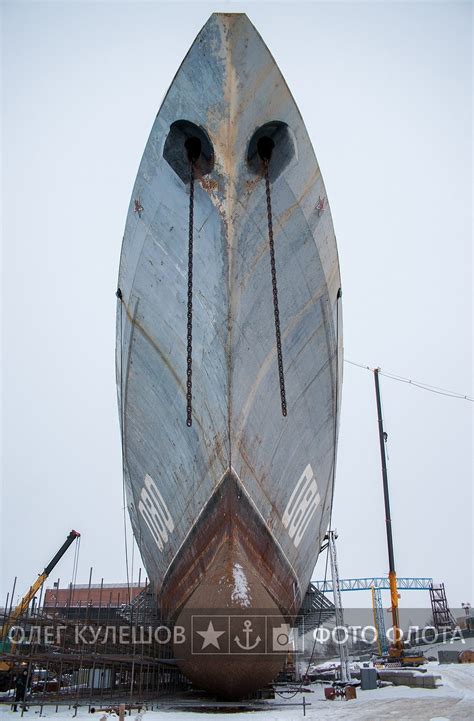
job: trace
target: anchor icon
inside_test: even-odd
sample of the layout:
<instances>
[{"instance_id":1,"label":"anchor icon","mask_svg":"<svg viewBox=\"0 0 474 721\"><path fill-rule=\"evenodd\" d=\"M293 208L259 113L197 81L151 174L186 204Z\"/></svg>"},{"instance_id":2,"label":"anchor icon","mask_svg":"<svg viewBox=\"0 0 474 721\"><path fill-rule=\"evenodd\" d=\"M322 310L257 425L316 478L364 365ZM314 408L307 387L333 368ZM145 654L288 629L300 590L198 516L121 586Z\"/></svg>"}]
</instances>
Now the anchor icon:
<instances>
[{"instance_id":1,"label":"anchor icon","mask_svg":"<svg viewBox=\"0 0 474 721\"><path fill-rule=\"evenodd\" d=\"M253 644L250 644L250 635L253 631L252 626L252 622L249 620L244 620L244 626L243 633L246 637L246 641L243 645L240 640L238 635L235 636L234 640L237 645L242 649L246 651L253 650L259 644L261 640L260 636L258 636Z\"/></svg>"}]
</instances>

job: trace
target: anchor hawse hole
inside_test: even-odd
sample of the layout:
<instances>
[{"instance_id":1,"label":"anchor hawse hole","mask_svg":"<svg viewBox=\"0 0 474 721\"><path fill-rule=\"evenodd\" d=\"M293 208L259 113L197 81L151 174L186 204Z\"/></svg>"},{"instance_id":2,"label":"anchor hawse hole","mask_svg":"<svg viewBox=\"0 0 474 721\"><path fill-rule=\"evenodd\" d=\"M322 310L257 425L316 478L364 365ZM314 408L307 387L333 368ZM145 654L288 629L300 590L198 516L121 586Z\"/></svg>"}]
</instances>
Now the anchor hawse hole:
<instances>
[{"instance_id":1,"label":"anchor hawse hole","mask_svg":"<svg viewBox=\"0 0 474 721\"><path fill-rule=\"evenodd\" d=\"M194 178L202 177L212 172L214 165L214 152L211 140L203 128L190 121L182 119L172 123L165 141L163 152L164 159L185 184L190 183L190 163L194 164Z\"/></svg>"}]
</instances>

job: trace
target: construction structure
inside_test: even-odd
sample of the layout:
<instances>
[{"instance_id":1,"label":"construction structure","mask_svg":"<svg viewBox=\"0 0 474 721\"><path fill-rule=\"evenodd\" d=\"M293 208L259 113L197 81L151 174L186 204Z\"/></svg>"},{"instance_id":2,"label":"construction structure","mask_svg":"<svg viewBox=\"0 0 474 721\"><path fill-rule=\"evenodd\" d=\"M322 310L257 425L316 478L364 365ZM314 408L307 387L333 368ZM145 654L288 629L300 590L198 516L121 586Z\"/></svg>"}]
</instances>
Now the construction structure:
<instances>
[{"instance_id":1,"label":"construction structure","mask_svg":"<svg viewBox=\"0 0 474 721\"><path fill-rule=\"evenodd\" d=\"M335 542L338 534L333 530L329 530L327 535L329 548L328 548L331 570L334 604L335 610L336 628L340 629L344 628L344 619L339 580L339 574L337 558L336 546ZM350 684L351 676L347 643L343 642L338 644L340 659L340 679L342 683Z\"/></svg>"},{"instance_id":2,"label":"construction structure","mask_svg":"<svg viewBox=\"0 0 474 721\"><path fill-rule=\"evenodd\" d=\"M457 626L456 621L449 608L444 585L443 583L439 583L430 585L430 596L433 619L433 624L438 632L451 631Z\"/></svg>"},{"instance_id":3,"label":"construction structure","mask_svg":"<svg viewBox=\"0 0 474 721\"><path fill-rule=\"evenodd\" d=\"M382 591L390 589L390 582L387 576L380 577L367 577L361 578L339 579L339 592L360 591L370 591L374 621L374 625L377 631L377 642L379 654L386 655L389 649L389 645L386 633L386 628L382 595ZM397 582L397 589L405 591L429 591L434 625L438 631L451 630L456 626L455 621L449 609L443 584L433 584L433 579L429 577L398 577ZM322 594L334 591L334 583L331 578L324 581L314 581L312 585L314 589Z\"/></svg>"},{"instance_id":4,"label":"construction structure","mask_svg":"<svg viewBox=\"0 0 474 721\"><path fill-rule=\"evenodd\" d=\"M3 621L0 631L0 650L4 651L8 650L15 645L15 640L12 639L10 632L11 628L24 616L28 609L31 601L33 609L36 598L36 594L40 591L42 592L44 583L71 545L80 538L80 534L72 529L63 544L30 587L28 591L23 595L18 604L13 607L13 599L14 589L12 592L8 616L4 615ZM9 669L7 662L1 661L0 670L4 671ZM15 579L14 587L17 584Z\"/></svg>"},{"instance_id":5,"label":"construction structure","mask_svg":"<svg viewBox=\"0 0 474 721\"><path fill-rule=\"evenodd\" d=\"M352 578L339 580L339 587L341 592L352 591L370 591L372 587L382 590L389 590L390 586L387 576L376 577ZM397 584L399 590L424 590L429 591L433 583L433 579L428 577L397 577ZM315 589L323 593L333 591L333 584L332 580L328 579L324 581L313 581L312 584Z\"/></svg>"},{"instance_id":6,"label":"construction structure","mask_svg":"<svg viewBox=\"0 0 474 721\"><path fill-rule=\"evenodd\" d=\"M296 621L296 626L303 632L313 631L334 617L335 613L334 605L326 596L322 591L318 589L314 583L310 583L306 593Z\"/></svg>"},{"instance_id":7,"label":"construction structure","mask_svg":"<svg viewBox=\"0 0 474 721\"><path fill-rule=\"evenodd\" d=\"M92 583L93 571L91 567L88 584L77 584L71 581L62 586L59 578L47 589L41 587L20 614L14 615L16 579L0 614L0 626L9 628L9 635L16 643L6 646L0 658L6 669L0 676L0 691L13 690L16 676L26 667L28 674L28 702L41 703L105 705L125 702L130 705L136 705L146 700L183 691L190 685L178 668L172 646L174 627L162 619L156 600L156 593L147 578L134 583ZM312 583L305 596L299 617L306 631L317 627L335 616L335 607Z\"/></svg>"},{"instance_id":8,"label":"construction structure","mask_svg":"<svg viewBox=\"0 0 474 721\"><path fill-rule=\"evenodd\" d=\"M59 580L38 599L34 600L13 619L13 604L14 590L8 595L4 610L0 608L0 622L4 628L8 626L10 639L14 642L0 655L5 669L0 676L1 690L14 689L16 676L27 668L27 693L37 702L78 703L111 703L120 700L133 705L144 700L186 688L188 683L176 666L171 647L174 628L162 623L156 604L155 597L146 581L135 584L105 584L102 579L100 584L71 584L61 589Z\"/></svg>"},{"instance_id":9,"label":"construction structure","mask_svg":"<svg viewBox=\"0 0 474 721\"><path fill-rule=\"evenodd\" d=\"M380 656L384 655L388 653L389 647L386 631L383 603L382 602L382 596L380 588L371 585L373 615L374 617L374 626L377 632L377 640L378 652Z\"/></svg>"}]
</instances>

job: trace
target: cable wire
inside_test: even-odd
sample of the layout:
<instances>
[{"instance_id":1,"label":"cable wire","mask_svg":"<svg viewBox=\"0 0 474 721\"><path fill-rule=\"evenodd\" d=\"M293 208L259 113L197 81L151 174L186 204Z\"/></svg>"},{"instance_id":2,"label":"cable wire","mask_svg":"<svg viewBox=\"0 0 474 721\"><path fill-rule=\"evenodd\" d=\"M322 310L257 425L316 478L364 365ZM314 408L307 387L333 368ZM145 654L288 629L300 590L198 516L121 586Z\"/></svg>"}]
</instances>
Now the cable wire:
<instances>
[{"instance_id":1,"label":"cable wire","mask_svg":"<svg viewBox=\"0 0 474 721\"><path fill-rule=\"evenodd\" d=\"M468 401L470 402L474 402L473 398L466 394L459 393L454 391L439 387L391 373L379 369L380 374L390 379L420 388L420 389L440 395ZM348 359L344 359L344 362L368 371L373 372L374 369L367 365L355 362Z\"/></svg>"},{"instance_id":2,"label":"cable wire","mask_svg":"<svg viewBox=\"0 0 474 721\"><path fill-rule=\"evenodd\" d=\"M78 536L75 544L73 564L71 582L71 606L73 602L74 592L76 587L76 583L78 567L80 546L81 536Z\"/></svg>"},{"instance_id":3,"label":"cable wire","mask_svg":"<svg viewBox=\"0 0 474 721\"><path fill-rule=\"evenodd\" d=\"M120 362L119 366L120 374L120 417L122 457L122 490L123 512L123 527L124 535L125 557L127 585L128 597L128 602L130 605L131 599L130 578L129 571L128 548L126 517L126 511L127 507L125 481L125 459L124 436L124 411L123 388L123 299L121 289L118 288L116 294L119 304L120 340Z\"/></svg>"}]
</instances>

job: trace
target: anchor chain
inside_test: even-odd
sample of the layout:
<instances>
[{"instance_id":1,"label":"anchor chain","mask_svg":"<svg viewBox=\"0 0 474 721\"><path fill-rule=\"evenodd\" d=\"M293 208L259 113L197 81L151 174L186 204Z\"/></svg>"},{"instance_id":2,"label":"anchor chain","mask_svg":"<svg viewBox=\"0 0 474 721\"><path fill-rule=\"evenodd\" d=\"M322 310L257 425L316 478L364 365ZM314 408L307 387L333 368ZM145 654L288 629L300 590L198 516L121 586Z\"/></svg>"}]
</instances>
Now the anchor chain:
<instances>
[{"instance_id":1,"label":"anchor chain","mask_svg":"<svg viewBox=\"0 0 474 721\"><path fill-rule=\"evenodd\" d=\"M194 160L190 157L190 188L189 211L189 229L188 252L188 282L187 305L187 378L186 382L187 416L186 423L188 427L192 427L192 342L193 320L193 236L194 214Z\"/></svg>"},{"instance_id":2,"label":"anchor chain","mask_svg":"<svg viewBox=\"0 0 474 721\"><path fill-rule=\"evenodd\" d=\"M279 308L275 256L272 216L271 193L269 175L269 158L264 158L263 162L266 192L269 243L272 283L273 299L277 353L282 415L287 417L287 409L284 370L281 337Z\"/></svg>"}]
</instances>

